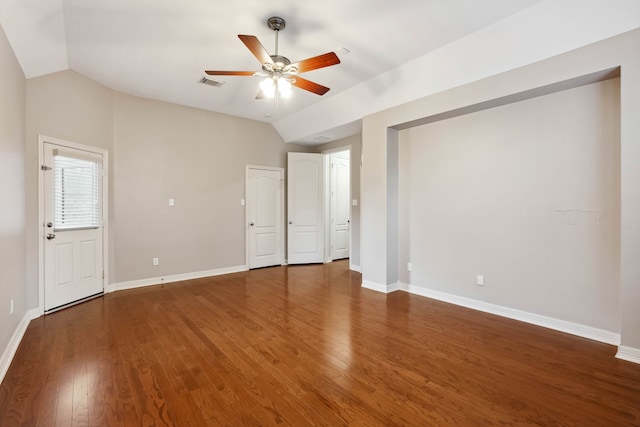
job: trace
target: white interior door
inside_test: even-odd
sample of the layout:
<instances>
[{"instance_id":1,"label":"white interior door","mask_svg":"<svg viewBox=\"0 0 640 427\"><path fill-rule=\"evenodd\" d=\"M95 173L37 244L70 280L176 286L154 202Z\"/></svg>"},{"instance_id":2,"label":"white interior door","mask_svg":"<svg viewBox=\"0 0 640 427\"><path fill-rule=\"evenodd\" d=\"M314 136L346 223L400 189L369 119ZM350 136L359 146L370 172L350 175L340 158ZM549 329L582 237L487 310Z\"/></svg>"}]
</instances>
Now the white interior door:
<instances>
[{"instance_id":1,"label":"white interior door","mask_svg":"<svg viewBox=\"0 0 640 427\"><path fill-rule=\"evenodd\" d=\"M103 292L103 211L102 207L103 183L102 155L47 143L43 143L44 175L44 270L44 310L48 311Z\"/></svg>"},{"instance_id":2,"label":"white interior door","mask_svg":"<svg viewBox=\"0 0 640 427\"><path fill-rule=\"evenodd\" d=\"M249 247L248 265L250 269L282 264L282 233L284 220L283 215L283 169L276 169L253 167L249 167L247 173L247 201L246 205L247 211Z\"/></svg>"},{"instance_id":3,"label":"white interior door","mask_svg":"<svg viewBox=\"0 0 640 427\"><path fill-rule=\"evenodd\" d=\"M333 260L349 258L350 218L350 170L349 159L344 157L343 153L331 155L330 175L331 189L330 199L331 211L331 257Z\"/></svg>"},{"instance_id":4,"label":"white interior door","mask_svg":"<svg viewBox=\"0 0 640 427\"><path fill-rule=\"evenodd\" d=\"M322 263L324 251L323 179L323 155L307 153L288 153L288 183L287 187L288 205L288 264Z\"/></svg>"}]
</instances>

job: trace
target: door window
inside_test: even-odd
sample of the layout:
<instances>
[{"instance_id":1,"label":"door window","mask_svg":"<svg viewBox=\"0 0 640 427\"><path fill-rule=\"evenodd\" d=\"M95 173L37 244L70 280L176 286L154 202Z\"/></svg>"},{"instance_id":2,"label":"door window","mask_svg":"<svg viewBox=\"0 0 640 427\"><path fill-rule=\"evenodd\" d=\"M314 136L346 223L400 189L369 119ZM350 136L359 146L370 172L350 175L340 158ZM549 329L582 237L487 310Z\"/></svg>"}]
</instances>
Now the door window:
<instances>
[{"instance_id":1,"label":"door window","mask_svg":"<svg viewBox=\"0 0 640 427\"><path fill-rule=\"evenodd\" d=\"M100 224L100 198L98 174L100 173L100 163L90 160L70 157L54 153L54 230L59 231L98 228Z\"/></svg>"}]
</instances>

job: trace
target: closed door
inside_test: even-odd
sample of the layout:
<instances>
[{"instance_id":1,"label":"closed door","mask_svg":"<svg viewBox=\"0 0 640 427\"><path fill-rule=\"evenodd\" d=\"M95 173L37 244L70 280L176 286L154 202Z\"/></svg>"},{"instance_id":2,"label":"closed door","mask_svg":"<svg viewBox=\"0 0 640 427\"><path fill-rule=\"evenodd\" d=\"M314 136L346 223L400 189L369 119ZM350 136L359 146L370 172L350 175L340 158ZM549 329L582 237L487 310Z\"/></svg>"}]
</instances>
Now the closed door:
<instances>
[{"instance_id":1,"label":"closed door","mask_svg":"<svg viewBox=\"0 0 640 427\"><path fill-rule=\"evenodd\" d=\"M288 183L287 187L288 209L288 264L322 263L324 250L323 179L323 155L306 153L288 153Z\"/></svg>"},{"instance_id":2,"label":"closed door","mask_svg":"<svg viewBox=\"0 0 640 427\"><path fill-rule=\"evenodd\" d=\"M331 256L333 260L348 258L349 252L350 202L350 174L349 159L339 157L332 155L331 160L330 172L331 190L330 198L331 210Z\"/></svg>"},{"instance_id":3,"label":"closed door","mask_svg":"<svg viewBox=\"0 0 640 427\"><path fill-rule=\"evenodd\" d=\"M47 143L43 143L44 199L44 306L45 312L103 292L103 247L102 186L103 182L102 155Z\"/></svg>"},{"instance_id":4,"label":"closed door","mask_svg":"<svg viewBox=\"0 0 640 427\"><path fill-rule=\"evenodd\" d=\"M282 210L283 206L283 173L281 169L271 169L249 168L247 175L247 209L249 252L249 268L257 268L282 264L282 231L284 222Z\"/></svg>"}]
</instances>

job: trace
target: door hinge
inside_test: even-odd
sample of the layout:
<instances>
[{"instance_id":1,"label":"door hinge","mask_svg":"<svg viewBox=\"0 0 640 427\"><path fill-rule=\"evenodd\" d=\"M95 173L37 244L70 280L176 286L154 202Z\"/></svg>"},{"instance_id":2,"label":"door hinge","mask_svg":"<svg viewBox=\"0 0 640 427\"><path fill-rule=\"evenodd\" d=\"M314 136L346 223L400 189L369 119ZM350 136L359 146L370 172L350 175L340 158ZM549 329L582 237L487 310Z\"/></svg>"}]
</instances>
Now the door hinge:
<instances>
[{"instance_id":1,"label":"door hinge","mask_svg":"<svg viewBox=\"0 0 640 427\"><path fill-rule=\"evenodd\" d=\"M45 165L41 165L41 170L43 171L47 171L52 170L52 168Z\"/></svg>"}]
</instances>

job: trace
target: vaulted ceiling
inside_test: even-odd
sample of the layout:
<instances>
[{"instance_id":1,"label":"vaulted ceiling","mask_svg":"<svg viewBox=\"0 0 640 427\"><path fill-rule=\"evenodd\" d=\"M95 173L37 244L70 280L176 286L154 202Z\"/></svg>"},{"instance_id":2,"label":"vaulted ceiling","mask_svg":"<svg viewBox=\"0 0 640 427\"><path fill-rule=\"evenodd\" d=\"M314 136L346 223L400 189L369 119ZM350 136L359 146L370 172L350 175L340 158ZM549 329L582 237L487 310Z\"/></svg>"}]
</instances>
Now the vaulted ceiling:
<instances>
[{"instance_id":1,"label":"vaulted ceiling","mask_svg":"<svg viewBox=\"0 0 640 427\"><path fill-rule=\"evenodd\" d=\"M0 19L27 79L67 69L73 70L112 89L135 95L272 123L287 141L314 143L358 132L360 115L356 113L346 121L330 120L338 96L358 110L368 99L359 99L356 87L379 80L377 89L381 98L389 88L381 78L409 63L486 30L539 4L542 0L325 0L321 2L242 0L233 1L197 0L178 1L170 0L0 0ZM224 85L215 87L200 83L206 69L259 71L261 65L238 38L238 34L256 35L270 54L274 54L275 38L265 21L271 16L280 16L286 20L286 28L279 34L279 52L294 62L334 50L338 55L342 64L305 73L303 77L331 88L323 97L295 88L291 98L278 102L255 99L260 79L256 77L220 77ZM408 76L419 86L423 75ZM376 108L393 106L383 104Z\"/></svg>"}]
</instances>

